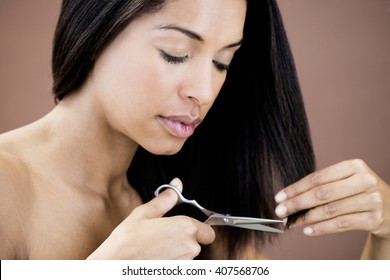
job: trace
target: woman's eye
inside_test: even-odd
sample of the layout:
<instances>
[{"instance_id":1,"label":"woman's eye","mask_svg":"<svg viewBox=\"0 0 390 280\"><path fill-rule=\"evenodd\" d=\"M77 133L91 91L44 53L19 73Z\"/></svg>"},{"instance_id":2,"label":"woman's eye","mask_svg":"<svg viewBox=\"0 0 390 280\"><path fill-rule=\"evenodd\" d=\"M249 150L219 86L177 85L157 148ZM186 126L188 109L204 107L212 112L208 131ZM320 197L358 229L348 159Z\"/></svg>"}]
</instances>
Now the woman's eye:
<instances>
[{"instance_id":1,"label":"woman's eye","mask_svg":"<svg viewBox=\"0 0 390 280\"><path fill-rule=\"evenodd\" d=\"M163 59L169 63L177 64L178 63L183 63L187 61L188 57L188 55L184 56L174 56L169 54L162 50L160 50L160 53Z\"/></svg>"},{"instance_id":2,"label":"woman's eye","mask_svg":"<svg viewBox=\"0 0 390 280\"><path fill-rule=\"evenodd\" d=\"M182 63L186 62L187 61L189 57L188 55L182 56L176 56L169 54L166 52L162 50L159 50L161 55L163 59L169 63L175 64ZM215 60L213 60L213 62L217 70L221 72L228 71L229 69L229 65L227 64L225 64Z\"/></svg>"},{"instance_id":3,"label":"woman's eye","mask_svg":"<svg viewBox=\"0 0 390 280\"><path fill-rule=\"evenodd\" d=\"M222 63L215 60L213 60L213 62L218 71L222 72L224 71L228 71L229 69L229 65L227 64Z\"/></svg>"}]
</instances>

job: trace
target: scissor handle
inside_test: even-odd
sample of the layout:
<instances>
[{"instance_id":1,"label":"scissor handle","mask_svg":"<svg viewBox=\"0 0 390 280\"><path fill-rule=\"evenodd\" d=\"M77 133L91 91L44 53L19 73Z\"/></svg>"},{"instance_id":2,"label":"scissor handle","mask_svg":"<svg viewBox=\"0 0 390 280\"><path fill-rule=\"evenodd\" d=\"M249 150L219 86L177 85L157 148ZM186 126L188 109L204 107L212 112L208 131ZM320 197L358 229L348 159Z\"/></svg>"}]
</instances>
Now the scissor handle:
<instances>
[{"instance_id":1,"label":"scissor handle","mask_svg":"<svg viewBox=\"0 0 390 280\"><path fill-rule=\"evenodd\" d=\"M161 193L164 189L169 188L173 190L177 193L178 197L177 205L178 204L180 203L185 199L178 188L172 185L168 184L164 184L160 186L155 190L154 195L157 196Z\"/></svg>"},{"instance_id":2,"label":"scissor handle","mask_svg":"<svg viewBox=\"0 0 390 280\"><path fill-rule=\"evenodd\" d=\"M195 200L189 200L184 197L178 188L172 185L168 184L164 184L160 186L159 186L154 193L155 195L156 196L160 194L163 189L169 188L175 191L178 196L178 199L177 204L184 203L189 204L197 208L208 217L214 214L215 214L215 212L208 210L203 207Z\"/></svg>"}]
</instances>

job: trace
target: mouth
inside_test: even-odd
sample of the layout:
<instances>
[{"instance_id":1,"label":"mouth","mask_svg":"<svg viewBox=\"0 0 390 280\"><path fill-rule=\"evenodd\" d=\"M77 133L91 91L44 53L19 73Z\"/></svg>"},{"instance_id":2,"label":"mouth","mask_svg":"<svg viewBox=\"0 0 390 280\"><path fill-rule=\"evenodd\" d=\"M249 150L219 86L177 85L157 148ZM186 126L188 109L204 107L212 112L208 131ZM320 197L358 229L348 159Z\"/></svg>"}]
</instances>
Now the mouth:
<instances>
[{"instance_id":1,"label":"mouth","mask_svg":"<svg viewBox=\"0 0 390 280\"><path fill-rule=\"evenodd\" d=\"M157 116L158 119L169 132L174 136L181 138L187 138L191 136L201 121L199 118L192 118L188 116L167 116L169 117L161 116Z\"/></svg>"}]
</instances>

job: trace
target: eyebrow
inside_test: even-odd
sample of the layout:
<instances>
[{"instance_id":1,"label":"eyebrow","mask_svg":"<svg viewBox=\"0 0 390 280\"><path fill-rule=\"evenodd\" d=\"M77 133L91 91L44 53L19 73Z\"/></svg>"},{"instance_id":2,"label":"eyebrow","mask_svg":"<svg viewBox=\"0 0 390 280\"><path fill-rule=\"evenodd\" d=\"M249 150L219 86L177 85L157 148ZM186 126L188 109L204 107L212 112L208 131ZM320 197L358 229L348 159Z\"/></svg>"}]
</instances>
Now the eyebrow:
<instances>
[{"instance_id":1,"label":"eyebrow","mask_svg":"<svg viewBox=\"0 0 390 280\"><path fill-rule=\"evenodd\" d=\"M185 35L191 39L196 40L194 41L204 42L204 40L202 37L202 36L195 32L185 28L173 25L168 25L166 26L161 26L157 29L164 30L174 30L179 32ZM236 47L241 45L243 40L242 39L238 41L223 47L223 49L232 48Z\"/></svg>"}]
</instances>

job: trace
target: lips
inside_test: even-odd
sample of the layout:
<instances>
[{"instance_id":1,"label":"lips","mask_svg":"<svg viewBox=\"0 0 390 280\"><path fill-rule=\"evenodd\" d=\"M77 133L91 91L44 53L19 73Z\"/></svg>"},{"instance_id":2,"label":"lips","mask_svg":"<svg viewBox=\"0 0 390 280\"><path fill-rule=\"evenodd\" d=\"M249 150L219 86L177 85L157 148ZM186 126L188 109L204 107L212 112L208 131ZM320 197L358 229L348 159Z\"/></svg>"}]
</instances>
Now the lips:
<instances>
[{"instance_id":1,"label":"lips","mask_svg":"<svg viewBox=\"0 0 390 280\"><path fill-rule=\"evenodd\" d=\"M201 120L198 118L192 118L188 116L170 116L166 117L162 116L158 116L158 119L169 132L173 135L180 138L188 138L194 133L195 129L200 122Z\"/></svg>"}]
</instances>

